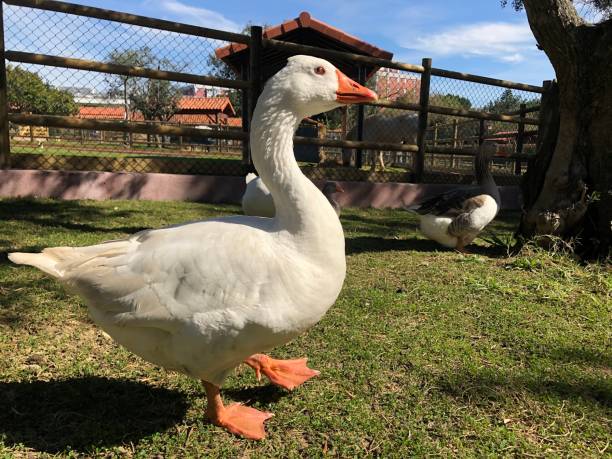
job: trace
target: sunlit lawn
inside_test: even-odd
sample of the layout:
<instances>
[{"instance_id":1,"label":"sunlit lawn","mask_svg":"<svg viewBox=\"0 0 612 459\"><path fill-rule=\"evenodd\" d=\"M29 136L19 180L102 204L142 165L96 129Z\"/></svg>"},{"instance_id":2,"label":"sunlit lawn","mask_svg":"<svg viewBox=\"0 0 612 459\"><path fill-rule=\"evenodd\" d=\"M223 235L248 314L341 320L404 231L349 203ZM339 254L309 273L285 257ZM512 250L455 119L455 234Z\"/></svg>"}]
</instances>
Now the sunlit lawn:
<instances>
[{"instance_id":1,"label":"sunlit lawn","mask_svg":"<svg viewBox=\"0 0 612 459\"><path fill-rule=\"evenodd\" d=\"M579 265L568 257L527 248L518 256L508 257L505 248L479 239L471 256L440 249L415 233L415 219L404 211L346 210L341 216L347 239L348 275L341 296L322 322L297 340L273 353L280 358L307 356L322 375L292 393L256 381L252 371L241 367L227 381L223 397L276 413L267 424L269 438L261 442L243 441L206 422L204 415L205 403L199 382L150 366L108 340L89 322L84 305L55 282L34 269L9 265L5 254L0 255L0 457L29 457L33 454L163 457L411 457L598 457L610 455L612 381L610 344L612 275L607 267ZM184 203L0 200L0 252L38 250L46 246L83 245L125 236L139 230L216 215L238 213L238 207ZM517 215L505 215L490 229L503 239L511 233Z\"/></svg>"}]
</instances>

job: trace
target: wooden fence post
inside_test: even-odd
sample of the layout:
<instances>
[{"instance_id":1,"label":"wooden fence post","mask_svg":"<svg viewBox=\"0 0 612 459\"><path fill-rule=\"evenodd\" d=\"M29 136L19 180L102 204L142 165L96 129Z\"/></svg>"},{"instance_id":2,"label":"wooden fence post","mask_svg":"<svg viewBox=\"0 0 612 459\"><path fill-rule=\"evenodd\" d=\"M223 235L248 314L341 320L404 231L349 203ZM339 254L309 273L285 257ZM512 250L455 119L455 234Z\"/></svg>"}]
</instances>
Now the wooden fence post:
<instances>
[{"instance_id":1,"label":"wooden fence post","mask_svg":"<svg viewBox=\"0 0 612 459\"><path fill-rule=\"evenodd\" d=\"M240 89L242 131L248 135L250 123L249 122L249 89ZM249 141L248 137L242 141L242 165L250 165L249 145ZM241 67L240 79L244 80L248 80L248 71L247 66L243 64Z\"/></svg>"},{"instance_id":2,"label":"wooden fence post","mask_svg":"<svg viewBox=\"0 0 612 459\"><path fill-rule=\"evenodd\" d=\"M246 127L246 132L250 132L251 123L255 106L262 89L262 75L261 60L262 40L263 30L261 26L250 26L250 33L249 58L249 70L248 75L250 84L250 88L248 92L248 106L247 110L243 110L243 130L245 130L245 122L244 117L245 111L248 116L248 121ZM247 141L247 148L243 150L243 163L251 167L251 169L253 165L250 151L250 147Z\"/></svg>"},{"instance_id":3,"label":"wooden fence post","mask_svg":"<svg viewBox=\"0 0 612 459\"><path fill-rule=\"evenodd\" d=\"M425 156L425 141L428 118L429 98L429 94L431 77L432 59L430 58L424 58L422 61L422 66L424 67L424 71L421 76L419 104L420 106L418 122L417 144L418 150L414 163L414 181L419 184L423 179Z\"/></svg>"},{"instance_id":4,"label":"wooden fence post","mask_svg":"<svg viewBox=\"0 0 612 459\"><path fill-rule=\"evenodd\" d=\"M486 120L480 118L479 123L479 133L478 144L479 146L483 144L485 139L486 133Z\"/></svg>"},{"instance_id":5,"label":"wooden fence post","mask_svg":"<svg viewBox=\"0 0 612 459\"><path fill-rule=\"evenodd\" d=\"M363 127L364 121L365 107L363 104L359 104L358 107L357 132L357 140L362 142L363 138ZM363 164L363 149L357 149L355 155L355 168L360 169ZM358 83L365 86L366 74L366 70L364 66L360 64L358 71Z\"/></svg>"},{"instance_id":6,"label":"wooden fence post","mask_svg":"<svg viewBox=\"0 0 612 459\"><path fill-rule=\"evenodd\" d=\"M516 154L519 155L523 154L524 140L525 126L524 122L518 123L518 130L516 142ZM515 163L515 175L521 175L522 162L520 158L516 158ZM526 104L522 103L520 106L520 117L523 121L526 116Z\"/></svg>"},{"instance_id":7,"label":"wooden fence post","mask_svg":"<svg viewBox=\"0 0 612 459\"><path fill-rule=\"evenodd\" d=\"M453 121L452 147L457 149L458 133L458 122L456 118L454 118ZM452 170L455 166L455 159L454 154L450 154L451 164L451 168Z\"/></svg>"},{"instance_id":8,"label":"wooden fence post","mask_svg":"<svg viewBox=\"0 0 612 459\"><path fill-rule=\"evenodd\" d=\"M4 35L3 12L3 2L0 0L0 168L6 168L10 167L10 142L9 131L8 110L7 79L5 59L5 44Z\"/></svg>"}]
</instances>

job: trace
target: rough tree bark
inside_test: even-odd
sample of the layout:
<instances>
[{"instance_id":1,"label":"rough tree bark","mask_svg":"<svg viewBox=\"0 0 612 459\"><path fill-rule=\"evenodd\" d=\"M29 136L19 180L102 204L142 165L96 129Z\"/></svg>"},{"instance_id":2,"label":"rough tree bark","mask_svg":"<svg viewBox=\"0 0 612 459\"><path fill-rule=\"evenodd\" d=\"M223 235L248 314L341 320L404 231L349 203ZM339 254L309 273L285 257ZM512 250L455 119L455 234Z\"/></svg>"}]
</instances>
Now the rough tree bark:
<instances>
[{"instance_id":1,"label":"rough tree bark","mask_svg":"<svg viewBox=\"0 0 612 459\"><path fill-rule=\"evenodd\" d=\"M555 140L540 142L536 159L532 161L524 183L525 205L520 231L525 236L551 234L563 237L578 236L582 248L587 256L609 256L612 234L612 19L596 24L588 24L580 18L570 0L524 0L523 4L532 30L541 48L545 51L555 70L558 82L559 121Z\"/></svg>"}]
</instances>

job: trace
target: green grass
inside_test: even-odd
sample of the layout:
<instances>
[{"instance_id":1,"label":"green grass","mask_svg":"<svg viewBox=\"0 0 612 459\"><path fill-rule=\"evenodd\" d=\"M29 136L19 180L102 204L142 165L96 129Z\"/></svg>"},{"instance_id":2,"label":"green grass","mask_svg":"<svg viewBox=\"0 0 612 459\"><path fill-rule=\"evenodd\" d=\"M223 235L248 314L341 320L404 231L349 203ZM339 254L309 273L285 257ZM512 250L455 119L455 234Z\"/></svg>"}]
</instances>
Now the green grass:
<instances>
[{"instance_id":1,"label":"green grass","mask_svg":"<svg viewBox=\"0 0 612 459\"><path fill-rule=\"evenodd\" d=\"M312 367L321 370L321 376L290 393L256 381L251 369L241 367L225 382L224 397L276 413L266 426L270 436L264 442L243 441L205 422L205 403L199 382L149 365L105 338L90 322L82 302L36 270L10 265L3 254L0 260L0 457L30 457L34 455L126 457L370 457L610 457L610 422L612 391L610 340L612 275L606 266L581 266L567 256L526 248L518 256L508 257L504 246L516 221L516 215L505 215L492 226L499 242L491 246L479 238L470 256L441 249L417 235L414 220L407 212L347 209L342 217L347 239L348 274L342 294L324 319L306 334L272 354L280 359L308 355ZM240 212L237 207L194 204L110 201L0 200L0 252L40 249L47 246L88 244L128 235L139 230L216 215Z\"/></svg>"}]
</instances>

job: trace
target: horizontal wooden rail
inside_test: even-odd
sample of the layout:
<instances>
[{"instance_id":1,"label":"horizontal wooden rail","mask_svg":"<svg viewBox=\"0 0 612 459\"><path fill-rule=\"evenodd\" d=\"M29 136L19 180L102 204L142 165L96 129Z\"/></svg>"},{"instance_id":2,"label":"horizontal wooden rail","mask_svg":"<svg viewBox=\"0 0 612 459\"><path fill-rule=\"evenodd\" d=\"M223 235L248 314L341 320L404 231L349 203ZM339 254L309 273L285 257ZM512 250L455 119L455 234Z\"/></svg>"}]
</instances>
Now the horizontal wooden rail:
<instances>
[{"instance_id":1,"label":"horizontal wooden rail","mask_svg":"<svg viewBox=\"0 0 612 459\"><path fill-rule=\"evenodd\" d=\"M244 140L248 138L248 134L238 130L217 131L206 129L200 129L192 127L183 127L153 123L125 121L112 121L106 120L84 119L66 116L46 115L38 115L18 113L9 113L9 121L20 125L24 125L93 130L127 132L151 134L183 136L191 137L216 138L236 140Z\"/></svg>"},{"instance_id":2,"label":"horizontal wooden rail","mask_svg":"<svg viewBox=\"0 0 612 459\"><path fill-rule=\"evenodd\" d=\"M487 112L471 110L457 109L433 105L428 105L428 113L434 113L453 116L464 117L489 120L538 125L539 123L538 119L521 118L517 116L512 116ZM389 100L379 100L372 102L367 102L366 105L377 106L381 107L417 111L420 109L420 105L415 103L393 101Z\"/></svg>"},{"instance_id":3,"label":"horizontal wooden rail","mask_svg":"<svg viewBox=\"0 0 612 459\"><path fill-rule=\"evenodd\" d=\"M408 102L402 102L393 100L383 99L372 101L373 102L367 102L367 105L388 108L392 108L404 110L408 110L418 112L421 108L420 104L416 103ZM414 116L418 115L416 112Z\"/></svg>"},{"instance_id":4,"label":"horizontal wooden rail","mask_svg":"<svg viewBox=\"0 0 612 459\"><path fill-rule=\"evenodd\" d=\"M454 147L426 146L426 152L428 153L448 155L465 156L476 156L479 149L452 148ZM532 157L532 155L520 154L511 154L513 155L497 156L493 156L493 159L498 160L508 160L521 159L526 160Z\"/></svg>"},{"instance_id":5,"label":"horizontal wooden rail","mask_svg":"<svg viewBox=\"0 0 612 459\"><path fill-rule=\"evenodd\" d=\"M117 22L144 27L214 39L249 44L251 38L247 35L223 31L181 23L157 19L88 6L52 0L4 0L5 3L12 5L70 14Z\"/></svg>"},{"instance_id":6,"label":"horizontal wooden rail","mask_svg":"<svg viewBox=\"0 0 612 459\"><path fill-rule=\"evenodd\" d=\"M523 118L518 117L478 111L459 109L455 109L447 107L429 105L429 112L439 114L452 116L474 118L484 120L501 121L505 122L520 123L535 125L539 125L539 120L535 119Z\"/></svg>"},{"instance_id":7,"label":"horizontal wooden rail","mask_svg":"<svg viewBox=\"0 0 612 459\"><path fill-rule=\"evenodd\" d=\"M497 79L459 72L435 68L431 68L431 72L432 76L435 76L484 84L507 88L539 93L543 93L544 91L543 87Z\"/></svg>"},{"instance_id":8,"label":"horizontal wooden rail","mask_svg":"<svg viewBox=\"0 0 612 459\"><path fill-rule=\"evenodd\" d=\"M41 126L76 129L82 129L167 135L229 139L234 140L245 140L249 134L237 130L218 131L159 124L155 123L83 119L67 116L45 115L37 115L18 113L9 113L9 121L21 125ZM348 141L302 137L296 136L294 140L296 144L310 144L322 146L386 150L393 151L417 151L417 146L411 145L388 143Z\"/></svg>"},{"instance_id":9,"label":"horizontal wooden rail","mask_svg":"<svg viewBox=\"0 0 612 459\"><path fill-rule=\"evenodd\" d=\"M263 39L263 46L268 48L312 55L324 58L333 58L345 60L349 60L380 67L390 68L418 73L424 73L424 66L418 65L410 64L348 52L324 49L317 47L271 39ZM431 68L431 75L491 85L501 87L539 93L544 91L542 87L487 77L435 68Z\"/></svg>"},{"instance_id":10,"label":"horizontal wooden rail","mask_svg":"<svg viewBox=\"0 0 612 459\"><path fill-rule=\"evenodd\" d=\"M172 81L215 86L238 89L247 89L250 85L249 81L239 80L233 80L178 72L157 70L96 61L40 54L27 53L18 51L7 50L4 57L10 61L67 68L105 73Z\"/></svg>"},{"instance_id":11,"label":"horizontal wooden rail","mask_svg":"<svg viewBox=\"0 0 612 459\"><path fill-rule=\"evenodd\" d=\"M522 113L526 114L536 112L540 110L540 105L536 105L536 106L529 107L527 108L523 111L519 109L509 112L504 113L504 114L513 116L514 115L519 115Z\"/></svg>"},{"instance_id":12,"label":"horizontal wooden rail","mask_svg":"<svg viewBox=\"0 0 612 459\"><path fill-rule=\"evenodd\" d=\"M293 141L297 144L306 144L342 148L379 150L417 152L419 148L415 145L392 143L388 143L364 141L336 140L332 139L324 139L296 136L295 136Z\"/></svg>"}]
</instances>

